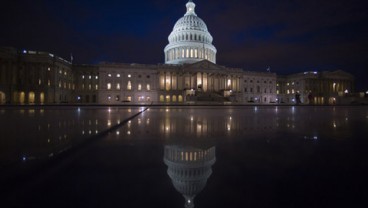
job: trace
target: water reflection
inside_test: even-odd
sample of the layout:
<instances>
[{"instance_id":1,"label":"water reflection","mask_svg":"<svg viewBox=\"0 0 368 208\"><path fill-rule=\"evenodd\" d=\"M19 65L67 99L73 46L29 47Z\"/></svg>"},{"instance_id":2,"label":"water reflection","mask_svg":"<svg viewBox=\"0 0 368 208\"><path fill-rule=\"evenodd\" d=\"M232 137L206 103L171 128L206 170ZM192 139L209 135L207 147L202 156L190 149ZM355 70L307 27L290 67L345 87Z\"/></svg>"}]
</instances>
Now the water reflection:
<instances>
[{"instance_id":1,"label":"water reflection","mask_svg":"<svg viewBox=\"0 0 368 208\"><path fill-rule=\"evenodd\" d=\"M25 162L38 159L48 158L69 148L78 143L83 141L100 132L119 123L124 119L139 111L139 108L99 108L79 107L75 108L71 107L66 108L56 107L45 107L41 108L27 108L23 109L15 108L10 108L3 110L3 114L0 118L1 127L0 148L0 167L16 163L20 161Z\"/></svg>"},{"instance_id":2,"label":"water reflection","mask_svg":"<svg viewBox=\"0 0 368 208\"><path fill-rule=\"evenodd\" d=\"M185 207L188 208L194 207L194 198L203 190L206 185L208 179L212 173L212 166L215 162L215 146L209 147L208 148L204 147L202 148L183 145L166 145L164 149L164 162L168 167L167 173L171 179L173 185L178 192L182 194L185 200Z\"/></svg>"}]
</instances>

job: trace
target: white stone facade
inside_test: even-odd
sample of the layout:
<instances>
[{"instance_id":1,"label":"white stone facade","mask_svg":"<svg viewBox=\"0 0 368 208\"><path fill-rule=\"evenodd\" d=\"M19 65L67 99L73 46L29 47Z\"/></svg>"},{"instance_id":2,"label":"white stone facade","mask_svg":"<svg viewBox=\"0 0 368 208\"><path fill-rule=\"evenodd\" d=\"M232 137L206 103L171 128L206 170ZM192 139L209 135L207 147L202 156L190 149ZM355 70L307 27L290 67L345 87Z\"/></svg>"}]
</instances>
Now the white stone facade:
<instances>
[{"instance_id":1,"label":"white stone facade","mask_svg":"<svg viewBox=\"0 0 368 208\"><path fill-rule=\"evenodd\" d=\"M155 66L145 65L129 64L101 64L99 67L99 73L100 79L99 85L101 86L98 95L99 103L104 104L115 104L130 103L149 104L153 102L158 102L157 90L158 86L157 77L157 71Z\"/></svg>"}]
</instances>

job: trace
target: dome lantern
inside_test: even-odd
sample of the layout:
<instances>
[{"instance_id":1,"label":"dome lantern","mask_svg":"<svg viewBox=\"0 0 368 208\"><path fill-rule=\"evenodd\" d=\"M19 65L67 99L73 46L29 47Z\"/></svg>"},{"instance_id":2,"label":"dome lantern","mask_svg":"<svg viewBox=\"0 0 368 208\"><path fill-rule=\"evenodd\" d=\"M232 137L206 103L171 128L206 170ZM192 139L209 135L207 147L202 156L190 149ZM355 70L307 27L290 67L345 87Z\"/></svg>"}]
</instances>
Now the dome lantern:
<instances>
[{"instance_id":1,"label":"dome lantern","mask_svg":"<svg viewBox=\"0 0 368 208\"><path fill-rule=\"evenodd\" d=\"M188 15L193 15L197 16L195 12L195 5L191 0L186 4L187 10L187 14L186 12L185 16Z\"/></svg>"}]
</instances>

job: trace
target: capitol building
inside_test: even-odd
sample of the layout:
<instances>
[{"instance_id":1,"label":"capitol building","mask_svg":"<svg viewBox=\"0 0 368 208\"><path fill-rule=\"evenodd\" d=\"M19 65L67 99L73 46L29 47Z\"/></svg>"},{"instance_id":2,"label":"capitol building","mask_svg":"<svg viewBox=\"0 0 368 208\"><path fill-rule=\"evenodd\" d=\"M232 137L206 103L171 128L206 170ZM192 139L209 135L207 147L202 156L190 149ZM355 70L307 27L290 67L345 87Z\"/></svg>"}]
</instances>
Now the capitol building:
<instances>
[{"instance_id":1,"label":"capitol building","mask_svg":"<svg viewBox=\"0 0 368 208\"><path fill-rule=\"evenodd\" d=\"M308 104L338 104L339 98L354 90L354 77L348 73L338 70L320 72L312 71L285 76L279 76L275 73L249 71L238 68L232 68L216 64L216 58L217 50L213 43L214 39L210 33L204 21L197 15L195 3L190 0L186 5L186 12L175 24L172 31L168 37L168 44L164 49L164 63L153 65L102 62L96 65L81 65L73 64L69 61L50 53L28 50L19 50L12 48L0 48L0 104L49 104L72 103L95 104L141 104L156 103L160 104L205 103L273 104L278 103L294 104L298 102Z\"/></svg>"}]
</instances>

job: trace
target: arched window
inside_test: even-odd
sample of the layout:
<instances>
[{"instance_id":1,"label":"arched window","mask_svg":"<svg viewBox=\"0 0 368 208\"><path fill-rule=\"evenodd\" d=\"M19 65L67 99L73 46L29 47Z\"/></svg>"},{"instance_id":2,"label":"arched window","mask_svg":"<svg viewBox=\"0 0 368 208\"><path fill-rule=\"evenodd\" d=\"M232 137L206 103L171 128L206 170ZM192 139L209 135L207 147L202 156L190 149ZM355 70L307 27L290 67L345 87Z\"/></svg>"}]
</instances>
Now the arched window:
<instances>
[{"instance_id":1,"label":"arched window","mask_svg":"<svg viewBox=\"0 0 368 208\"><path fill-rule=\"evenodd\" d=\"M132 88L131 81L128 81L127 88L127 90L131 90Z\"/></svg>"},{"instance_id":2,"label":"arched window","mask_svg":"<svg viewBox=\"0 0 368 208\"><path fill-rule=\"evenodd\" d=\"M0 91L0 104L5 104L6 102L6 97L5 93Z\"/></svg>"},{"instance_id":3,"label":"arched window","mask_svg":"<svg viewBox=\"0 0 368 208\"><path fill-rule=\"evenodd\" d=\"M193 58L193 49L190 49L190 57Z\"/></svg>"},{"instance_id":4,"label":"arched window","mask_svg":"<svg viewBox=\"0 0 368 208\"><path fill-rule=\"evenodd\" d=\"M33 92L29 92L28 95L28 103L32 104L35 103L35 93Z\"/></svg>"},{"instance_id":5,"label":"arched window","mask_svg":"<svg viewBox=\"0 0 368 208\"><path fill-rule=\"evenodd\" d=\"M188 34L186 34L186 40L188 40Z\"/></svg>"},{"instance_id":6,"label":"arched window","mask_svg":"<svg viewBox=\"0 0 368 208\"><path fill-rule=\"evenodd\" d=\"M43 104L45 101L45 94L42 92L41 92L39 97L40 99L40 104ZM0 100L0 102L1 102L1 101Z\"/></svg>"},{"instance_id":7,"label":"arched window","mask_svg":"<svg viewBox=\"0 0 368 208\"><path fill-rule=\"evenodd\" d=\"M172 102L177 102L177 98L176 95L173 95L172 98Z\"/></svg>"},{"instance_id":8,"label":"arched window","mask_svg":"<svg viewBox=\"0 0 368 208\"><path fill-rule=\"evenodd\" d=\"M197 40L197 35L195 34L194 36L194 40Z\"/></svg>"},{"instance_id":9,"label":"arched window","mask_svg":"<svg viewBox=\"0 0 368 208\"><path fill-rule=\"evenodd\" d=\"M194 39L193 38L191 33L190 36L190 40Z\"/></svg>"},{"instance_id":10,"label":"arched window","mask_svg":"<svg viewBox=\"0 0 368 208\"><path fill-rule=\"evenodd\" d=\"M160 95L160 99L159 97L160 102L164 102L164 96L162 95Z\"/></svg>"}]
</instances>

